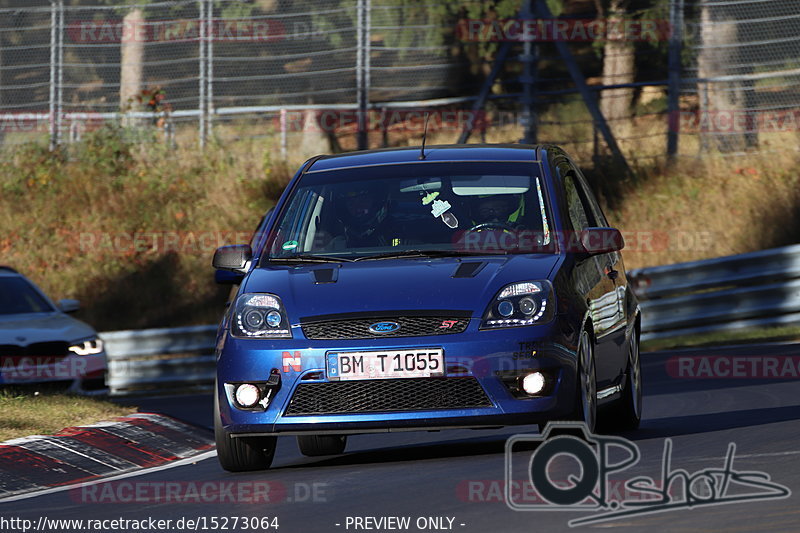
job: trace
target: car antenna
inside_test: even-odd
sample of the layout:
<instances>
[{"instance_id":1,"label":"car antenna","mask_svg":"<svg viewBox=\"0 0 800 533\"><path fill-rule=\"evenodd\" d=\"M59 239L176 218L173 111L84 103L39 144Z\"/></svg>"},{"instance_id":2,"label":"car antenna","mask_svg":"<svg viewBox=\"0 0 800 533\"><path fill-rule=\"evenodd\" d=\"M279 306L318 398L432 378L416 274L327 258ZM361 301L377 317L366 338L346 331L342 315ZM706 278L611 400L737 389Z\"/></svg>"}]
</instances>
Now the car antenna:
<instances>
[{"instance_id":1,"label":"car antenna","mask_svg":"<svg viewBox=\"0 0 800 533\"><path fill-rule=\"evenodd\" d=\"M425 151L424 153L427 130L428 121L429 117L429 113L426 111L424 121L424 129L422 138L421 151L419 158L419 160L425 160Z\"/></svg>"}]
</instances>

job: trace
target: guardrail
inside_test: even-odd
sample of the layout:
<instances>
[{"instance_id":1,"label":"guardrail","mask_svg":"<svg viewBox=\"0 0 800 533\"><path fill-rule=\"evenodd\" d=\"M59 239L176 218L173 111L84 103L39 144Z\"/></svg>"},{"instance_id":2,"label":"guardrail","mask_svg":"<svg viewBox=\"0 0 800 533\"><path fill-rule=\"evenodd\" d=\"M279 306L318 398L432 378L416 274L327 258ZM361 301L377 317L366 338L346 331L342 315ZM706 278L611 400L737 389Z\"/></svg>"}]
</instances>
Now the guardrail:
<instances>
[{"instance_id":1,"label":"guardrail","mask_svg":"<svg viewBox=\"0 0 800 533\"><path fill-rule=\"evenodd\" d=\"M642 341L714 332L787 325L800 325L800 244L786 247L700 261L632 270L628 274L642 309Z\"/></svg>"},{"instance_id":2,"label":"guardrail","mask_svg":"<svg viewBox=\"0 0 800 533\"><path fill-rule=\"evenodd\" d=\"M189 327L105 332L98 334L105 344L108 362L107 386L111 395L125 395L157 391L172 392L209 389L213 385L215 372L215 361L213 353L217 325L205 325Z\"/></svg>"},{"instance_id":3,"label":"guardrail","mask_svg":"<svg viewBox=\"0 0 800 533\"><path fill-rule=\"evenodd\" d=\"M702 261L632 270L628 275L641 304L643 320L642 327L642 341L680 336L767 326L800 325L800 245L786 247ZM217 325L107 332L99 334L105 342L109 368L107 383L111 395L124 395L157 391L171 392L208 389L213 385L215 366L213 351Z\"/></svg>"}]
</instances>

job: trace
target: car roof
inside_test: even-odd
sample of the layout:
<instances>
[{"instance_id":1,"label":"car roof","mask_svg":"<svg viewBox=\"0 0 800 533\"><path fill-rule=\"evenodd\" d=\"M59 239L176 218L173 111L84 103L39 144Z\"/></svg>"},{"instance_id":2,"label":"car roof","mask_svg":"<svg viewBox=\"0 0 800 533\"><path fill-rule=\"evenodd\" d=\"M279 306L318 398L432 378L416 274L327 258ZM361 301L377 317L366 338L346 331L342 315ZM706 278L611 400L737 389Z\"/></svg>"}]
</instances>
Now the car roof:
<instances>
[{"instance_id":1,"label":"car roof","mask_svg":"<svg viewBox=\"0 0 800 533\"><path fill-rule=\"evenodd\" d=\"M517 144L472 144L468 145L431 145L425 147L425 160L420 159L420 146L414 147L393 148L352 152L326 156L322 156L315 160L305 172L309 173L346 168L351 168L375 165L432 162L462 162L485 161L533 162L537 161L538 145Z\"/></svg>"}]
</instances>

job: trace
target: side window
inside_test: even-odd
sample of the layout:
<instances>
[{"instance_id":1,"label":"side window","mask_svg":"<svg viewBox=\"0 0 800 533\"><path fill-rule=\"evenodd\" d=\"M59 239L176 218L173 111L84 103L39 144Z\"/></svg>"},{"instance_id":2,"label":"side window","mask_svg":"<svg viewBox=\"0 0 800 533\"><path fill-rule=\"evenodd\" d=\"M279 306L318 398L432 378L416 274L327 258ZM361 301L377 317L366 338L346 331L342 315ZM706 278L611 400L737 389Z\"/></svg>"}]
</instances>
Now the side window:
<instances>
[{"instance_id":1,"label":"side window","mask_svg":"<svg viewBox=\"0 0 800 533\"><path fill-rule=\"evenodd\" d=\"M609 225L601 209L597 200L582 173L574 165L570 165L577 179L577 185L581 187L584 196L588 201L588 207L594 215L596 226L605 227Z\"/></svg>"},{"instance_id":2,"label":"side window","mask_svg":"<svg viewBox=\"0 0 800 533\"><path fill-rule=\"evenodd\" d=\"M580 231L585 229L594 225L594 220L591 212L585 204L580 190L580 186L576 181L575 175L564 165L559 165L559 173L562 177L564 187L568 213L572 226L575 231Z\"/></svg>"},{"instance_id":3,"label":"side window","mask_svg":"<svg viewBox=\"0 0 800 533\"><path fill-rule=\"evenodd\" d=\"M280 226L277 231L271 246L271 255L287 255L282 252L293 253L300 251L306 251L305 246L309 239L313 239L313 233L309 235L309 219L317 214L321 204L319 195L310 189L299 189L285 212Z\"/></svg>"}]
</instances>

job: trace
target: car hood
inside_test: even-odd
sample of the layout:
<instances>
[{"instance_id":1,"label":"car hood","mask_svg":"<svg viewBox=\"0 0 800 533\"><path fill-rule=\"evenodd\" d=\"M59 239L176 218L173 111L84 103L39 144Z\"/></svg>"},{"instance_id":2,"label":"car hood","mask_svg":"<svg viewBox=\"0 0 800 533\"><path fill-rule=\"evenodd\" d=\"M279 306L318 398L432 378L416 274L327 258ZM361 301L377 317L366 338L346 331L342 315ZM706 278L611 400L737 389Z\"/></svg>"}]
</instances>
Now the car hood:
<instances>
[{"instance_id":1,"label":"car hood","mask_svg":"<svg viewBox=\"0 0 800 533\"><path fill-rule=\"evenodd\" d=\"M374 260L337 264L271 265L256 269L249 274L243 292L269 292L278 295L282 300L292 323L298 323L300 318L354 312L370 312L416 310L447 310L470 311L474 317L482 315L490 299L506 284L518 281L548 279L561 256L555 255L518 255L514 256L463 258L411 258Z\"/></svg>"},{"instance_id":2,"label":"car hood","mask_svg":"<svg viewBox=\"0 0 800 533\"><path fill-rule=\"evenodd\" d=\"M85 323L62 313L34 313L21 315L0 315L0 344L13 344L25 346L34 343L42 342L61 341L71 342L84 339L96 335L95 330Z\"/></svg>"}]
</instances>

